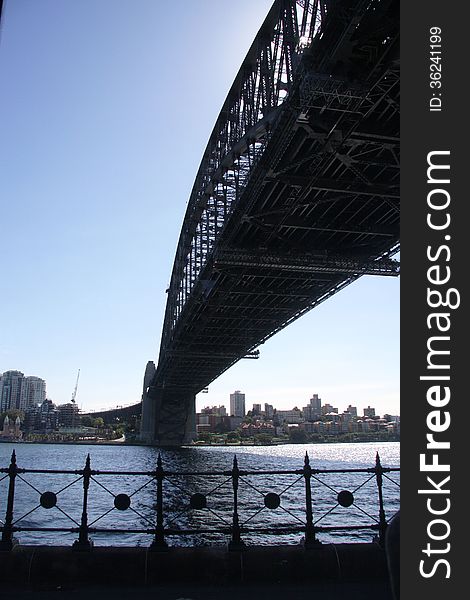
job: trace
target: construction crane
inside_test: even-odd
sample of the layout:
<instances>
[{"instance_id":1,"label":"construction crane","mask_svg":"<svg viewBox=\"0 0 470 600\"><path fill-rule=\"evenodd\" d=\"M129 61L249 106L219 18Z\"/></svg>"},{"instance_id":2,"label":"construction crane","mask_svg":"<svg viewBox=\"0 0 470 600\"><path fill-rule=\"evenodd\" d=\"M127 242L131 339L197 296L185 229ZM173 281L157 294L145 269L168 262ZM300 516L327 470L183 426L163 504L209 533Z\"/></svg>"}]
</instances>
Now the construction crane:
<instances>
[{"instance_id":1,"label":"construction crane","mask_svg":"<svg viewBox=\"0 0 470 600\"><path fill-rule=\"evenodd\" d=\"M80 372L80 368L78 371L75 387L72 395L71 402L74 403L75 403L77 391L79 378Z\"/></svg>"}]
</instances>

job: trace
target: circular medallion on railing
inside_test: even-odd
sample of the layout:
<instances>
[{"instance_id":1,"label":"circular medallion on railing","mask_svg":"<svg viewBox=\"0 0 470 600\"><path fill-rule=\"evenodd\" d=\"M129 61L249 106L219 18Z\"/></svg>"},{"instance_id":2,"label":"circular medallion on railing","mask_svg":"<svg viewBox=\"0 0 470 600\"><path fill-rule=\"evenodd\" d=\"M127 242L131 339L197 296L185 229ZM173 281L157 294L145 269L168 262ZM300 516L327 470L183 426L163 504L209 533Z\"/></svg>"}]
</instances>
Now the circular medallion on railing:
<instances>
[{"instance_id":1,"label":"circular medallion on railing","mask_svg":"<svg viewBox=\"0 0 470 600\"><path fill-rule=\"evenodd\" d=\"M207 508L207 499L205 495L201 493L196 493L191 496L190 501L190 507L193 509L203 509Z\"/></svg>"},{"instance_id":2,"label":"circular medallion on railing","mask_svg":"<svg viewBox=\"0 0 470 600\"><path fill-rule=\"evenodd\" d=\"M57 497L55 493L51 492L44 492L40 497L40 504L43 508L50 509L56 506L57 501Z\"/></svg>"},{"instance_id":3,"label":"circular medallion on railing","mask_svg":"<svg viewBox=\"0 0 470 600\"><path fill-rule=\"evenodd\" d=\"M280 505L280 497L278 494L274 493L270 492L272 493L267 493L264 498L264 503L267 508L271 510L277 509Z\"/></svg>"},{"instance_id":4,"label":"circular medallion on railing","mask_svg":"<svg viewBox=\"0 0 470 600\"><path fill-rule=\"evenodd\" d=\"M118 494L114 499L114 504L115 508L122 511L126 510L130 507L131 503L131 501L130 497L126 494Z\"/></svg>"},{"instance_id":5,"label":"circular medallion on railing","mask_svg":"<svg viewBox=\"0 0 470 600\"><path fill-rule=\"evenodd\" d=\"M337 501L341 506L346 507L350 507L354 502L354 498L353 494L349 491L344 490L340 492L339 492L337 497Z\"/></svg>"}]
</instances>

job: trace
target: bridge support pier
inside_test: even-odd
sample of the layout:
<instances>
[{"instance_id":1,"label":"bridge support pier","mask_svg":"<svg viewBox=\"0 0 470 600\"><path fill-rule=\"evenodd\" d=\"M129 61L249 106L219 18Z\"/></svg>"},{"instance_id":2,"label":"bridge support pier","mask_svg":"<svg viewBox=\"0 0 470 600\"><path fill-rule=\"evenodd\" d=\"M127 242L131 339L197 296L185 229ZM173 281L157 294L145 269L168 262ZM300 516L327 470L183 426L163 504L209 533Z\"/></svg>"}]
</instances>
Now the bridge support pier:
<instances>
[{"instance_id":1,"label":"bridge support pier","mask_svg":"<svg viewBox=\"0 0 470 600\"><path fill-rule=\"evenodd\" d=\"M147 392L144 392L142 399L142 409L140 431L140 441L146 444L153 444L155 435L155 420L156 404L154 400L149 397Z\"/></svg>"},{"instance_id":2,"label":"bridge support pier","mask_svg":"<svg viewBox=\"0 0 470 600\"><path fill-rule=\"evenodd\" d=\"M151 444L154 438L155 430L155 410L156 406L148 394L149 387L156 370L155 365L153 361L149 361L146 366L143 385L142 406L140 432L140 441Z\"/></svg>"},{"instance_id":3,"label":"bridge support pier","mask_svg":"<svg viewBox=\"0 0 470 600\"><path fill-rule=\"evenodd\" d=\"M184 439L185 444L193 442L197 438L196 423L196 398L195 394L191 394L188 400L188 409L185 422Z\"/></svg>"},{"instance_id":4,"label":"bridge support pier","mask_svg":"<svg viewBox=\"0 0 470 600\"><path fill-rule=\"evenodd\" d=\"M176 447L190 443L196 439L195 396L194 392L150 387L143 397L141 431L141 441L151 445L162 447Z\"/></svg>"}]
</instances>

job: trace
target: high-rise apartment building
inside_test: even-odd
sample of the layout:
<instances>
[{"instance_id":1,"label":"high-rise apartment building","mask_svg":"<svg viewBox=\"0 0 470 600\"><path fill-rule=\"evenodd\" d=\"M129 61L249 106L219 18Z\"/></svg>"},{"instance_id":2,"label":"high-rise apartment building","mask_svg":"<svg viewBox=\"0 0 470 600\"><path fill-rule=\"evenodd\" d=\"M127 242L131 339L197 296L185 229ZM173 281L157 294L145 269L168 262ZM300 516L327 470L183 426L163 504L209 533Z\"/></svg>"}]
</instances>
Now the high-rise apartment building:
<instances>
[{"instance_id":1,"label":"high-rise apartment building","mask_svg":"<svg viewBox=\"0 0 470 600\"><path fill-rule=\"evenodd\" d=\"M269 420L273 418L274 414L274 409L273 405L266 403L265 402L264 407L265 418Z\"/></svg>"},{"instance_id":2,"label":"high-rise apartment building","mask_svg":"<svg viewBox=\"0 0 470 600\"><path fill-rule=\"evenodd\" d=\"M311 399L309 401L310 406L320 414L321 412L321 400L318 396L318 394L313 394Z\"/></svg>"},{"instance_id":3,"label":"high-rise apartment building","mask_svg":"<svg viewBox=\"0 0 470 600\"><path fill-rule=\"evenodd\" d=\"M230 416L243 417L245 416L245 394L240 392L241 391L237 390L232 394L230 394Z\"/></svg>"},{"instance_id":4,"label":"high-rise apartment building","mask_svg":"<svg viewBox=\"0 0 470 600\"><path fill-rule=\"evenodd\" d=\"M23 378L19 408L25 410L30 407L41 405L46 400L46 382L41 378L33 376Z\"/></svg>"},{"instance_id":5,"label":"high-rise apartment building","mask_svg":"<svg viewBox=\"0 0 470 600\"><path fill-rule=\"evenodd\" d=\"M321 400L318 396L318 394L313 394L312 398L309 401L309 405L303 408L302 410L305 421L316 421L320 417L322 413Z\"/></svg>"},{"instance_id":6,"label":"high-rise apartment building","mask_svg":"<svg viewBox=\"0 0 470 600\"><path fill-rule=\"evenodd\" d=\"M20 407L22 383L24 379L24 374L19 371L7 371L1 375L0 394L0 411L2 412Z\"/></svg>"},{"instance_id":7,"label":"high-rise apartment building","mask_svg":"<svg viewBox=\"0 0 470 600\"><path fill-rule=\"evenodd\" d=\"M0 375L0 412L4 412L8 410L15 409L25 410L30 407L42 404L46 397L46 382L39 377L31 376L25 377L23 373L19 371L8 371Z\"/></svg>"},{"instance_id":8,"label":"high-rise apartment building","mask_svg":"<svg viewBox=\"0 0 470 600\"><path fill-rule=\"evenodd\" d=\"M368 417L371 418L376 416L375 412L375 408L368 406L368 407L363 409L363 411L364 417Z\"/></svg>"}]
</instances>

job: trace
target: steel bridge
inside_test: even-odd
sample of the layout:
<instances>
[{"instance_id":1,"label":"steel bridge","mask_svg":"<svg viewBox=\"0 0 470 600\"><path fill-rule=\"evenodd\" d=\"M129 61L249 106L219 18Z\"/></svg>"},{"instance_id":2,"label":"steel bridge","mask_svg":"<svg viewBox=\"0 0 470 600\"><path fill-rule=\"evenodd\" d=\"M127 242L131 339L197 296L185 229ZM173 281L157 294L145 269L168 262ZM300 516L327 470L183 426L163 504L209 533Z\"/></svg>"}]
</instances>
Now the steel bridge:
<instances>
[{"instance_id":1,"label":"steel bridge","mask_svg":"<svg viewBox=\"0 0 470 600\"><path fill-rule=\"evenodd\" d=\"M192 439L195 429L195 395L241 358L257 356L257 346L362 275L398 276L399 264L391 258L399 249L399 2L395 0L276 0L251 46L222 107L202 159L189 200L177 248L169 289L158 364L148 363L143 393L142 440L161 445L179 445Z\"/></svg>"}]
</instances>

